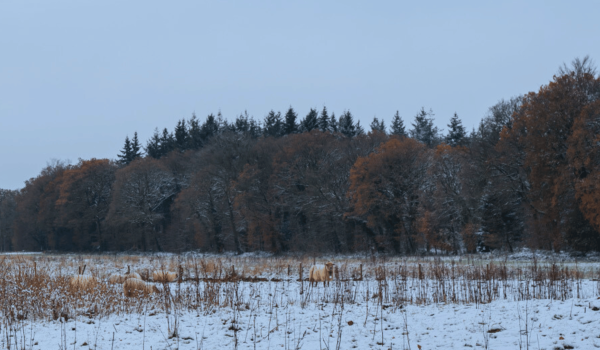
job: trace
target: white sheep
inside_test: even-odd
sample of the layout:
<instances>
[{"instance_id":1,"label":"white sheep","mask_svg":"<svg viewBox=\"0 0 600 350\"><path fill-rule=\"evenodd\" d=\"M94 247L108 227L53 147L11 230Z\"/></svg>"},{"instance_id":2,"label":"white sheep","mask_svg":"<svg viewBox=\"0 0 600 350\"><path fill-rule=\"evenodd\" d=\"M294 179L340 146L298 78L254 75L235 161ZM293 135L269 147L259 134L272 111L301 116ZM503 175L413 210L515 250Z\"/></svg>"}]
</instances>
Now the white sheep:
<instances>
[{"instance_id":1,"label":"white sheep","mask_svg":"<svg viewBox=\"0 0 600 350\"><path fill-rule=\"evenodd\" d=\"M159 292L158 288L154 285L150 283L145 282L140 279L131 278L126 280L123 284L124 295L127 297L133 297L140 294L150 294Z\"/></svg>"},{"instance_id":2,"label":"white sheep","mask_svg":"<svg viewBox=\"0 0 600 350\"><path fill-rule=\"evenodd\" d=\"M177 273L173 272L163 271L154 271L153 274L153 281L156 282L166 283L170 282L174 282L178 277Z\"/></svg>"},{"instance_id":3,"label":"white sheep","mask_svg":"<svg viewBox=\"0 0 600 350\"><path fill-rule=\"evenodd\" d=\"M334 265L332 262L328 262L323 265L316 265L312 266L309 272L309 282L311 282L311 286L314 282L315 286L317 283L322 281L325 286L325 283L329 284L329 281L332 281L334 277Z\"/></svg>"},{"instance_id":4,"label":"white sheep","mask_svg":"<svg viewBox=\"0 0 600 350\"><path fill-rule=\"evenodd\" d=\"M70 283L71 287L77 290L86 289L94 287L97 283L97 281L95 277L90 275L77 275L72 277L71 276Z\"/></svg>"},{"instance_id":5,"label":"white sheep","mask_svg":"<svg viewBox=\"0 0 600 350\"><path fill-rule=\"evenodd\" d=\"M141 279L141 277L138 273L132 272L134 273L124 274L113 274L109 276L108 281L109 283L116 284L120 284L124 283L127 279L135 278L136 279Z\"/></svg>"}]
</instances>

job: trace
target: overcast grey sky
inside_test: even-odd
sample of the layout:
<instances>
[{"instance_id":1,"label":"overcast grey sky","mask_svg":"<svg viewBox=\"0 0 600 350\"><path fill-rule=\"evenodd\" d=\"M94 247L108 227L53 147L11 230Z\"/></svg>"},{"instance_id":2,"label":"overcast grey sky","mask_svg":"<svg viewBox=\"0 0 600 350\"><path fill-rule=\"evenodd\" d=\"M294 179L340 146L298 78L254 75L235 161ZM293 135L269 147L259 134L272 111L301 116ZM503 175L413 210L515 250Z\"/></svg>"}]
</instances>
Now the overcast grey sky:
<instances>
[{"instance_id":1,"label":"overcast grey sky","mask_svg":"<svg viewBox=\"0 0 600 350\"><path fill-rule=\"evenodd\" d=\"M600 58L600 2L596 1L430 1L196 1L60 1L0 0L0 188L16 189L24 186L24 181L37 175L50 159L115 158L125 139L136 131L144 144L156 127L172 129L178 119L190 117L194 111L200 119L219 111L230 121L245 110L260 121L272 109L284 112L291 104L303 118L311 107L320 109L324 106L338 115L348 108L365 128L376 115L388 124L397 109L407 125L422 106L433 109L438 127L444 128L455 111L470 130L497 100L536 90L549 82L560 64L589 54L597 63Z\"/></svg>"}]
</instances>

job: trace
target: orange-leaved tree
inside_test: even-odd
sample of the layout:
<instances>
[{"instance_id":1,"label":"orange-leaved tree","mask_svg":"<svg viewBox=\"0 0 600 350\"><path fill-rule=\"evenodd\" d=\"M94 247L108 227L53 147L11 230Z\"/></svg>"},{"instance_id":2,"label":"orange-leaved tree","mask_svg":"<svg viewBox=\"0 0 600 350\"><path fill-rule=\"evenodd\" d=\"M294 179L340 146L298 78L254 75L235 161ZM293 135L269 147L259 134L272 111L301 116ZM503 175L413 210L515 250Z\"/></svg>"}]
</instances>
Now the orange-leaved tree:
<instances>
[{"instance_id":1,"label":"orange-leaved tree","mask_svg":"<svg viewBox=\"0 0 600 350\"><path fill-rule=\"evenodd\" d=\"M56 203L58 214L57 221L60 225L72 230L73 244L76 249L107 249L108 240L103 236L104 228L104 221L108 212L110 202L112 185L115 179L115 173L118 167L114 162L107 159L92 159L90 160L80 160L78 164L69 168L63 172L59 188L60 194Z\"/></svg>"},{"instance_id":2,"label":"orange-leaved tree","mask_svg":"<svg viewBox=\"0 0 600 350\"><path fill-rule=\"evenodd\" d=\"M369 155L357 159L350 172L350 187L348 193L352 207L350 211L346 213L347 217L361 218L374 232L373 244L380 250L387 245L391 246L394 251L399 252L403 250L413 252L417 249L415 238L418 234L417 221L423 188L427 182L427 171L430 161L430 153L425 145L413 139L394 137L379 146L377 150Z\"/></svg>"},{"instance_id":3,"label":"orange-leaved tree","mask_svg":"<svg viewBox=\"0 0 600 350\"><path fill-rule=\"evenodd\" d=\"M590 223L595 228L596 232L600 232L600 100L598 100L588 106L582 111L580 116L575 122L573 128L573 133L569 140L568 158L573 172L575 176L575 183L576 197L583 215ZM597 247L600 240L599 234L588 238L585 243L592 243Z\"/></svg>"},{"instance_id":4,"label":"orange-leaved tree","mask_svg":"<svg viewBox=\"0 0 600 350\"><path fill-rule=\"evenodd\" d=\"M505 143L510 143L522 151L522 165L526 172L529 187L527 197L532 213L534 227L530 228L530 232L539 232L543 234L537 241L551 243L552 249L562 249L566 244L577 249L589 249L589 237L595 234L580 209L575 191L576 176L569 162L568 152L575 125L581 116L584 109L600 97L600 80L596 79L592 71L578 68L576 63L574 69L554 78L548 85L542 86L538 92L526 95L519 111L514 114L512 122L502 133L502 139L497 146L500 150L506 147Z\"/></svg>"}]
</instances>

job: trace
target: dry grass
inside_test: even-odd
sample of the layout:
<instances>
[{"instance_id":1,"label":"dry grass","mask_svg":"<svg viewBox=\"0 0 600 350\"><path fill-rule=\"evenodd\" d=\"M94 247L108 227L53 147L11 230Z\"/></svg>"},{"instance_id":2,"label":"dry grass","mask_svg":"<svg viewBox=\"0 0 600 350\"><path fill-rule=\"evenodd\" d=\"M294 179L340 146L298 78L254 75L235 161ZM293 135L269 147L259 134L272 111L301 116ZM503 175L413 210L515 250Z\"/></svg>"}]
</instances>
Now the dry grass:
<instances>
[{"instance_id":1,"label":"dry grass","mask_svg":"<svg viewBox=\"0 0 600 350\"><path fill-rule=\"evenodd\" d=\"M329 287L309 287L308 272L313 263L321 263L325 261L308 257L252 257L176 255L157 256L149 255L92 255L88 256L60 255L39 255L35 256L6 256L0 260L0 310L6 326L27 319L67 319L83 315L88 317L149 312L162 312L173 314L178 310L196 310L200 313L212 312L218 308L249 309L255 308L257 296L272 305L293 304L303 305L329 303L364 303L368 306L371 299L382 308L392 307L399 308L402 304L459 303L487 303L499 299L518 300L583 298L600 294L600 271L597 264L571 264L530 262L517 264L508 262L461 258L456 260L401 258L364 259L358 258L334 260L336 272L335 279ZM153 293L143 293L134 298L125 297L122 284L108 284L108 277L114 273L124 274L127 266L136 266L135 271L146 281L151 280L151 271L177 271L176 283L151 283ZM71 279L85 264L86 274L99 282L84 288L70 284Z\"/></svg>"}]
</instances>

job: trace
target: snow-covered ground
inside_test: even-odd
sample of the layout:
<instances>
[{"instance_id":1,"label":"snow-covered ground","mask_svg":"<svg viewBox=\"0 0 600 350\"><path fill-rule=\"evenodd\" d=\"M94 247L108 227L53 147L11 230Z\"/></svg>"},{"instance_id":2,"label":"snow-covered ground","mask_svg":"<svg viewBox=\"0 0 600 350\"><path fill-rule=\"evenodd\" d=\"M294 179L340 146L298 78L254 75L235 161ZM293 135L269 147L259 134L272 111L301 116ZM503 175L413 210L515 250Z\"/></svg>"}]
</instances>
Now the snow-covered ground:
<instances>
[{"instance_id":1,"label":"snow-covered ground","mask_svg":"<svg viewBox=\"0 0 600 350\"><path fill-rule=\"evenodd\" d=\"M464 305L438 304L423 306L408 305L401 308L390 307L383 309L372 304L358 303L354 305L312 304L304 308L299 305L289 305L273 307L263 304L254 309L235 312L228 308L207 312L182 312L177 317L179 337L168 338L176 319L172 314L168 320L164 313L148 312L144 315L112 316L96 319L81 317L66 322L56 321L25 322L13 337L27 349L57 349L64 348L89 349L235 349L260 349L461 349L465 348L512 349L600 349L600 300L593 298L561 301L539 300L524 302L497 301L483 305ZM1 344L6 347L5 338Z\"/></svg>"},{"instance_id":2,"label":"snow-covered ground","mask_svg":"<svg viewBox=\"0 0 600 350\"><path fill-rule=\"evenodd\" d=\"M21 349L389 349L591 349L600 348L600 264L594 259L576 259L566 254L543 254L521 251L513 255L489 255L454 257L390 257L336 256L321 258L248 254L240 257L229 255L174 254L132 255L76 255L8 256L0 270L0 348ZM124 273L130 266L133 271L182 270L184 278L182 283L156 284L161 292L142 298L125 298L120 285L107 284L110 273ZM302 266L305 279L311 263L333 260L339 268L342 277L330 285L313 287L297 278ZM100 282L91 295L69 288L69 278L83 267ZM240 276L261 278L256 280L228 282L228 276L234 271Z\"/></svg>"}]
</instances>

